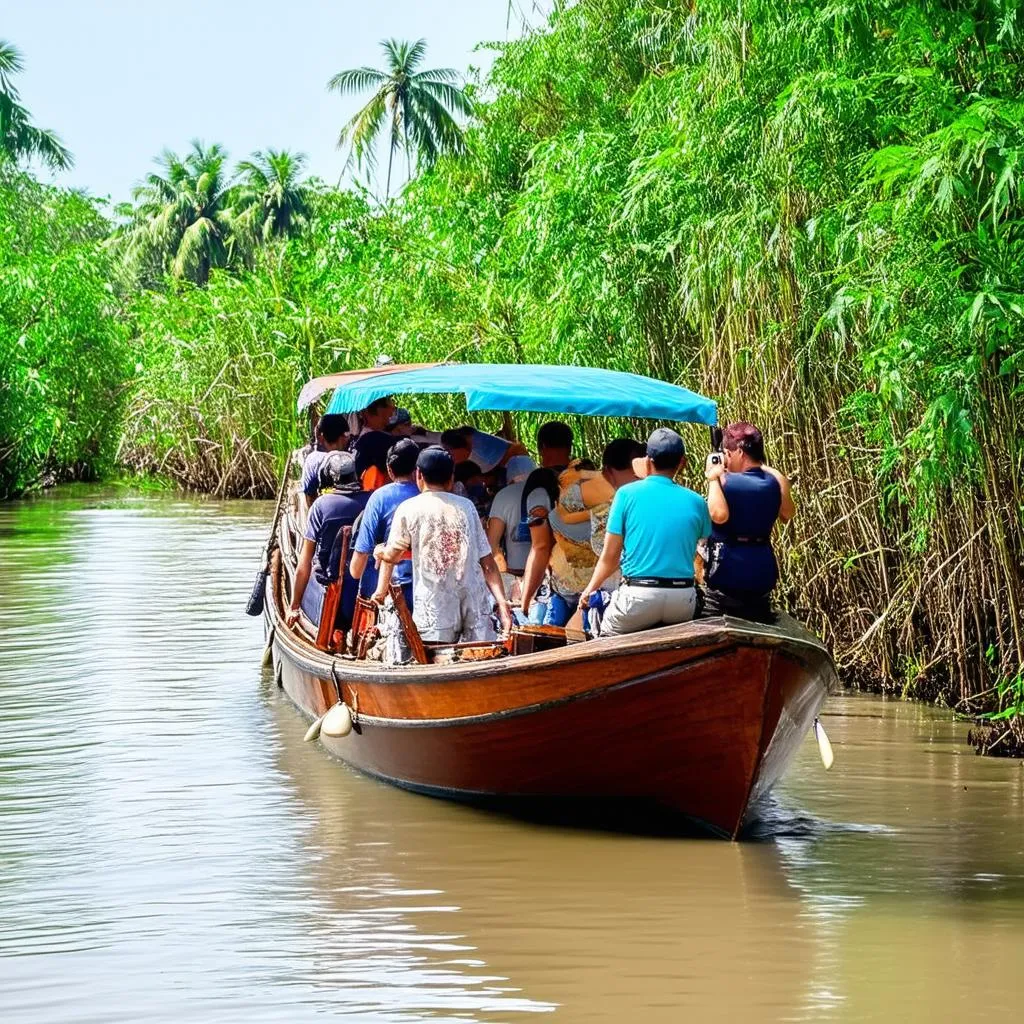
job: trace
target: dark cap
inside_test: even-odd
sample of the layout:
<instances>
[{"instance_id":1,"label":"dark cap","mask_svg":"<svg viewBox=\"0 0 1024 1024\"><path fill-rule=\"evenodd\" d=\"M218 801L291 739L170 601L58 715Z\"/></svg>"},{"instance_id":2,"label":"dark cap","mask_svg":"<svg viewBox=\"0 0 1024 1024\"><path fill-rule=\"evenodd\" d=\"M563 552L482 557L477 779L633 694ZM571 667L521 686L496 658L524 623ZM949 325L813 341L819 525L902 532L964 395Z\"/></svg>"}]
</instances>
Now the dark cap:
<instances>
[{"instance_id":1,"label":"dark cap","mask_svg":"<svg viewBox=\"0 0 1024 1024\"><path fill-rule=\"evenodd\" d=\"M318 483L321 490L340 487L358 481L355 458L347 452L335 451L327 454L322 461L318 471Z\"/></svg>"},{"instance_id":2,"label":"dark cap","mask_svg":"<svg viewBox=\"0 0 1024 1024\"><path fill-rule=\"evenodd\" d=\"M399 407L395 411L388 423L389 428L393 428L400 425L412 425L411 415L407 409Z\"/></svg>"},{"instance_id":3,"label":"dark cap","mask_svg":"<svg viewBox=\"0 0 1024 1024\"><path fill-rule=\"evenodd\" d=\"M655 430L649 436L646 447L646 455L653 460L664 459L666 462L671 459L678 462L686 455L684 442L678 433L671 429L662 427Z\"/></svg>"},{"instance_id":4,"label":"dark cap","mask_svg":"<svg viewBox=\"0 0 1024 1024\"><path fill-rule=\"evenodd\" d=\"M413 472L416 466L420 450L420 446L410 438L403 438L392 445L388 452L387 459L387 467L397 476L407 476Z\"/></svg>"},{"instance_id":5,"label":"dark cap","mask_svg":"<svg viewBox=\"0 0 1024 1024\"><path fill-rule=\"evenodd\" d=\"M431 446L424 449L419 453L416 463L417 468L428 482L440 483L450 480L454 471L454 461L451 455L445 448L438 446Z\"/></svg>"}]
</instances>

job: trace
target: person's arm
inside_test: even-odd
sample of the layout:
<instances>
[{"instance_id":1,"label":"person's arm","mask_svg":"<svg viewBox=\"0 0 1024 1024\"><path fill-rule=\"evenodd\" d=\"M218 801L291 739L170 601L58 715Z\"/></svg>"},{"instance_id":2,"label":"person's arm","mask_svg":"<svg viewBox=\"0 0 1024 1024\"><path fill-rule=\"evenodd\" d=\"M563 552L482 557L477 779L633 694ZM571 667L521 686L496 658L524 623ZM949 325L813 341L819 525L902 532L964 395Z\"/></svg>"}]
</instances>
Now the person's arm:
<instances>
[{"instance_id":1,"label":"person's arm","mask_svg":"<svg viewBox=\"0 0 1024 1024\"><path fill-rule=\"evenodd\" d=\"M304 466L301 481L301 487L305 500L305 509L307 513L312 506L318 495L318 475L315 469L311 470ZM314 453L310 453L310 459Z\"/></svg>"},{"instance_id":2,"label":"person's arm","mask_svg":"<svg viewBox=\"0 0 1024 1024\"><path fill-rule=\"evenodd\" d=\"M369 554L361 551L355 551L352 555L349 568L349 573L353 579L357 581L361 580L369 561Z\"/></svg>"},{"instance_id":3,"label":"person's arm","mask_svg":"<svg viewBox=\"0 0 1024 1024\"><path fill-rule=\"evenodd\" d=\"M607 579L620 567L624 541L622 535L614 533L606 532L602 552L594 569L590 580L580 597L579 608L588 609L591 595L596 592Z\"/></svg>"},{"instance_id":4,"label":"person's arm","mask_svg":"<svg viewBox=\"0 0 1024 1024\"><path fill-rule=\"evenodd\" d=\"M509 446L505 451L497 465L499 466L505 466L512 457L517 456L529 455L528 449L521 443L517 441L512 441Z\"/></svg>"},{"instance_id":5,"label":"person's arm","mask_svg":"<svg viewBox=\"0 0 1024 1024\"><path fill-rule=\"evenodd\" d=\"M505 521L499 516L491 515L488 520L486 534L491 554L500 565L504 560L500 546L506 527Z\"/></svg>"},{"instance_id":6,"label":"person's arm","mask_svg":"<svg viewBox=\"0 0 1024 1024\"><path fill-rule=\"evenodd\" d=\"M553 532L546 518L540 524L530 526L531 549L528 555L523 578L521 607L524 615L528 615L531 603L543 579L549 563L554 544ZM539 509L546 515L547 510Z\"/></svg>"},{"instance_id":7,"label":"person's arm","mask_svg":"<svg viewBox=\"0 0 1024 1024\"><path fill-rule=\"evenodd\" d=\"M376 545L373 553L380 569L386 564L393 565L400 561L411 546L411 539L410 532L407 528L405 517L402 513L403 504L399 506L393 521L387 541Z\"/></svg>"},{"instance_id":8,"label":"person's arm","mask_svg":"<svg viewBox=\"0 0 1024 1024\"><path fill-rule=\"evenodd\" d=\"M385 543L378 544L375 548L374 553L374 557L379 566L389 565L393 565L402 560L403 555L407 549L407 545L396 543L393 536Z\"/></svg>"},{"instance_id":9,"label":"person's arm","mask_svg":"<svg viewBox=\"0 0 1024 1024\"><path fill-rule=\"evenodd\" d=\"M589 509L613 500L615 489L605 478L602 474L598 473L590 479L582 481L580 485L580 496L585 507Z\"/></svg>"},{"instance_id":10,"label":"person's arm","mask_svg":"<svg viewBox=\"0 0 1024 1024\"><path fill-rule=\"evenodd\" d=\"M295 625L298 618L301 602L311 574L313 557L315 549L315 542L305 537L299 558L294 581L291 604L286 614L285 621L289 628Z\"/></svg>"},{"instance_id":11,"label":"person's arm","mask_svg":"<svg viewBox=\"0 0 1024 1024\"><path fill-rule=\"evenodd\" d=\"M361 580L369 564L369 560L374 548L376 539L382 531L383 524L381 512L381 501L377 491L369 498L363 511L357 519L358 528L352 535L352 554L348 573L357 581Z\"/></svg>"},{"instance_id":12,"label":"person's arm","mask_svg":"<svg viewBox=\"0 0 1024 1024\"><path fill-rule=\"evenodd\" d=\"M504 593L504 589L496 562L492 555L488 553L479 560L486 584L494 599L504 635L508 635L512 628L512 620L510 607Z\"/></svg>"},{"instance_id":13,"label":"person's arm","mask_svg":"<svg viewBox=\"0 0 1024 1024\"><path fill-rule=\"evenodd\" d=\"M722 481L726 472L722 463L715 464L711 462L712 455L708 455L705 474L708 484L708 492L707 503L711 521L718 526L727 522L729 517L729 509L722 486Z\"/></svg>"},{"instance_id":14,"label":"person's arm","mask_svg":"<svg viewBox=\"0 0 1024 1024\"><path fill-rule=\"evenodd\" d=\"M380 605L382 605L389 592L391 582L395 566L394 563L386 562L382 561L379 568L377 586L373 594L371 595L370 600Z\"/></svg>"},{"instance_id":15,"label":"person's arm","mask_svg":"<svg viewBox=\"0 0 1024 1024\"><path fill-rule=\"evenodd\" d=\"M779 515L779 519L784 523L790 521L795 515L796 510L794 501L792 497L790 484L788 480L782 473L767 465L763 465L762 469L774 477L779 482L782 498Z\"/></svg>"}]
</instances>

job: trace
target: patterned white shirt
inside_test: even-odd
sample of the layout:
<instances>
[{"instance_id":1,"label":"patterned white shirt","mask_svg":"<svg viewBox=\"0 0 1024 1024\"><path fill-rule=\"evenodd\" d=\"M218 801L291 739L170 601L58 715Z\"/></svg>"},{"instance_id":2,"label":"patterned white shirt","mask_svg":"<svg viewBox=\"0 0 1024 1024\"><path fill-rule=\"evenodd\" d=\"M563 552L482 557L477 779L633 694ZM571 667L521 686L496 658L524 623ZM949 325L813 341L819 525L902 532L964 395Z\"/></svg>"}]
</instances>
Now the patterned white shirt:
<instances>
[{"instance_id":1,"label":"patterned white shirt","mask_svg":"<svg viewBox=\"0 0 1024 1024\"><path fill-rule=\"evenodd\" d=\"M426 491L403 502L396 509L388 541L389 546L411 550L413 581L413 619L423 640L446 643L496 639L490 615L492 601L479 560L490 554L490 546L473 503L467 499L447 492Z\"/></svg>"}]
</instances>

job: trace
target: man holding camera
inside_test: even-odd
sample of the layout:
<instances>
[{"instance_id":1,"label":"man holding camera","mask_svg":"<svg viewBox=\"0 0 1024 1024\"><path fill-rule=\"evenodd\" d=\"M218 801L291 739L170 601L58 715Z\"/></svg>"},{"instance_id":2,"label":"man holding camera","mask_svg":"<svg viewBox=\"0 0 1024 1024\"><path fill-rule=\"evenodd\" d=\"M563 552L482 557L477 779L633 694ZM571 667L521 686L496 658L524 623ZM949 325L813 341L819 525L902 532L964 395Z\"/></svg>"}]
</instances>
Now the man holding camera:
<instances>
[{"instance_id":1,"label":"man holding camera","mask_svg":"<svg viewBox=\"0 0 1024 1024\"><path fill-rule=\"evenodd\" d=\"M765 464L764 443L761 431L750 423L738 422L728 426L722 434L721 451L712 452L707 458L708 508L713 526L708 545L703 616L732 615L756 621L767 621L771 616L770 595L778 580L778 568L771 542L771 533L776 520L789 521L795 513L789 482L781 473Z\"/></svg>"}]
</instances>

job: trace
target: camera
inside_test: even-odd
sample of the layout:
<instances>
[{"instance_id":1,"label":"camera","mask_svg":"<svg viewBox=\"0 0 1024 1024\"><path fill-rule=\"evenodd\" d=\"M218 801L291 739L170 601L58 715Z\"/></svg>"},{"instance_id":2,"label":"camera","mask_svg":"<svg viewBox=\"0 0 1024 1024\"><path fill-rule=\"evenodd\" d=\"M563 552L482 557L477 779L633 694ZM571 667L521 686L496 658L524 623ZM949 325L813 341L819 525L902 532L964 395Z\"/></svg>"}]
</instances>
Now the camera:
<instances>
[{"instance_id":1,"label":"camera","mask_svg":"<svg viewBox=\"0 0 1024 1024\"><path fill-rule=\"evenodd\" d=\"M722 449L723 431L720 427L714 426L709 428L710 434L711 452L707 460L708 466L716 466L724 464L724 457Z\"/></svg>"}]
</instances>

